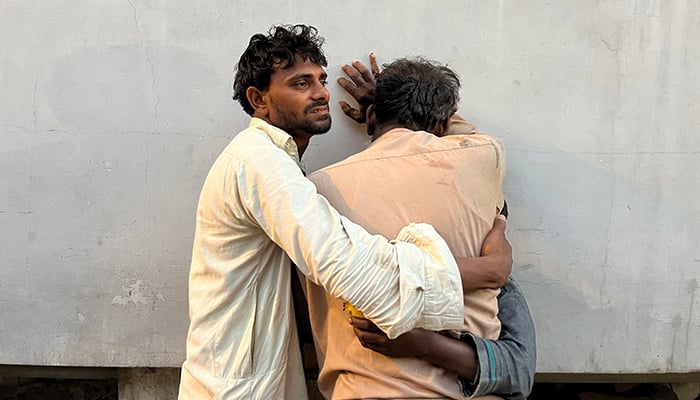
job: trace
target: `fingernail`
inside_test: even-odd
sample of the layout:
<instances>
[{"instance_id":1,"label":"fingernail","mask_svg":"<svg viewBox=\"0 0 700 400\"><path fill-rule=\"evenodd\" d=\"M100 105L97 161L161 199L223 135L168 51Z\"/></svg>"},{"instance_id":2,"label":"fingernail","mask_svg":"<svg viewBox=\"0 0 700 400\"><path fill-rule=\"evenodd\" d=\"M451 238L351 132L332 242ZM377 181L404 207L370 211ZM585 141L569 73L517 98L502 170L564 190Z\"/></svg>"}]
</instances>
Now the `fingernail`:
<instances>
[{"instance_id":1,"label":"fingernail","mask_svg":"<svg viewBox=\"0 0 700 400\"><path fill-rule=\"evenodd\" d=\"M498 214L496 218L501 220L503 221L507 221L507 218L502 214Z\"/></svg>"}]
</instances>

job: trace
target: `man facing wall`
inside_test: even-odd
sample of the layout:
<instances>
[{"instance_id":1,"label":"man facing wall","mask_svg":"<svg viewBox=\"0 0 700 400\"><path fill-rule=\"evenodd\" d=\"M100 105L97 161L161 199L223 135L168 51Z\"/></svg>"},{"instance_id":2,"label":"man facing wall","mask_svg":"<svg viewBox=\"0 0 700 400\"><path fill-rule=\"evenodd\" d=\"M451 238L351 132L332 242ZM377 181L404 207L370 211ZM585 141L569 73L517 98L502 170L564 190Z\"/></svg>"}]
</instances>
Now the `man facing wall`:
<instances>
[{"instance_id":1,"label":"man facing wall","mask_svg":"<svg viewBox=\"0 0 700 400\"><path fill-rule=\"evenodd\" d=\"M499 141L483 133L447 135L459 101L459 78L448 68L423 60L402 59L392 63L377 77L376 100L367 110L368 133L372 134L373 143L365 150L308 176L334 207L372 233L392 236L410 221L425 221L431 223L445 239L453 252L477 257L494 218L505 207L501 187L505 171L503 148ZM306 286L310 313L320 364L319 388L326 397L334 399L369 398L461 398L470 392L469 382L461 382L457 376L474 376L466 357L460 360L458 354L473 350L468 344L430 331L413 331L400 338L409 347L430 347L421 357L402 357L417 354L410 349L390 349L385 356L369 349L382 350L364 341L362 328L358 340L343 311L343 300L327 293L319 286L307 280ZM465 318L463 330L475 336L493 340L498 339L501 326L498 318L497 289L489 288L486 282L476 283L479 289L465 292ZM467 122L456 117L453 127L459 132L471 127ZM519 362L534 365L534 359ZM522 316L530 321L526 308Z\"/></svg>"}]
</instances>

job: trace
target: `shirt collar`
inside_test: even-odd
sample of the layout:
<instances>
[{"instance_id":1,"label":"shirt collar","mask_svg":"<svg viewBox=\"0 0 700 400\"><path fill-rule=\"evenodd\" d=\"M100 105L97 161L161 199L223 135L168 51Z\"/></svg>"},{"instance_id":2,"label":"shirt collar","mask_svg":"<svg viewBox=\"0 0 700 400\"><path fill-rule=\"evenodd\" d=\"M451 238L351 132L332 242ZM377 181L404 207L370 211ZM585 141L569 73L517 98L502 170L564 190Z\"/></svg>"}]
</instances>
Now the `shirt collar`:
<instances>
[{"instance_id":1,"label":"shirt collar","mask_svg":"<svg viewBox=\"0 0 700 400\"><path fill-rule=\"evenodd\" d=\"M386 132L380 136L376 139L372 141L368 147L373 145L374 144L382 141L390 137L399 136L408 133L422 132L420 131L414 131L410 129L401 127L397 127L390 130Z\"/></svg>"},{"instance_id":2,"label":"shirt collar","mask_svg":"<svg viewBox=\"0 0 700 400\"><path fill-rule=\"evenodd\" d=\"M253 117L251 120L249 127L258 129L264 132L276 146L283 150L300 166L300 161L298 149L296 143L290 135L283 130L278 128L259 118Z\"/></svg>"}]
</instances>

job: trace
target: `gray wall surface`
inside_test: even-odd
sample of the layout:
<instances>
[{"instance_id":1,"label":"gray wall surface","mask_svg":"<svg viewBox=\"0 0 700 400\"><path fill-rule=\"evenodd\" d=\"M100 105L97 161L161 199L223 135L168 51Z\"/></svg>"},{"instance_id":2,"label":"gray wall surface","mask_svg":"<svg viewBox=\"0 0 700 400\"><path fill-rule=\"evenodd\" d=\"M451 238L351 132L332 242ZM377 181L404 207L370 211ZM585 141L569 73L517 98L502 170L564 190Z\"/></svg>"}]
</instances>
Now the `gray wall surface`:
<instances>
[{"instance_id":1,"label":"gray wall surface","mask_svg":"<svg viewBox=\"0 0 700 400\"><path fill-rule=\"evenodd\" d=\"M512 213L507 232L515 250L514 272L526 291L537 326L539 351L538 371L560 373L681 373L700 370L700 200L700 116L700 3L696 1L404 1L300 1L96 0L19 1L0 0L0 355L0 364L103 366L178 366L183 360L187 321L187 279L197 197L212 160L249 119L230 98L234 67L250 36L277 23L310 23L325 36L333 100L347 98L335 82L341 65L375 51L383 63L404 55L423 55L451 65L463 80L461 114L505 143L508 167L505 189ZM334 107L332 132L314 141L304 158L309 172L364 147L365 135Z\"/></svg>"}]
</instances>

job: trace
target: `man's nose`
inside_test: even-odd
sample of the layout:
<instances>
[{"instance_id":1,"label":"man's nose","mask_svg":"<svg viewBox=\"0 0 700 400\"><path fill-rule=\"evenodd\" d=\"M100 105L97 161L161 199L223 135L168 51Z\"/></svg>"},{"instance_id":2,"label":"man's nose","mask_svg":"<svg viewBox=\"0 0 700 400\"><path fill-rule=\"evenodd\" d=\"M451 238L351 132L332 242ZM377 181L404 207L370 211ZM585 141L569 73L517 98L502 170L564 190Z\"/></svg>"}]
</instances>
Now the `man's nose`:
<instances>
[{"instance_id":1,"label":"man's nose","mask_svg":"<svg viewBox=\"0 0 700 400\"><path fill-rule=\"evenodd\" d=\"M322 82L317 82L314 86L313 96L314 100L320 100L329 101L330 95L330 93L326 87Z\"/></svg>"}]
</instances>

